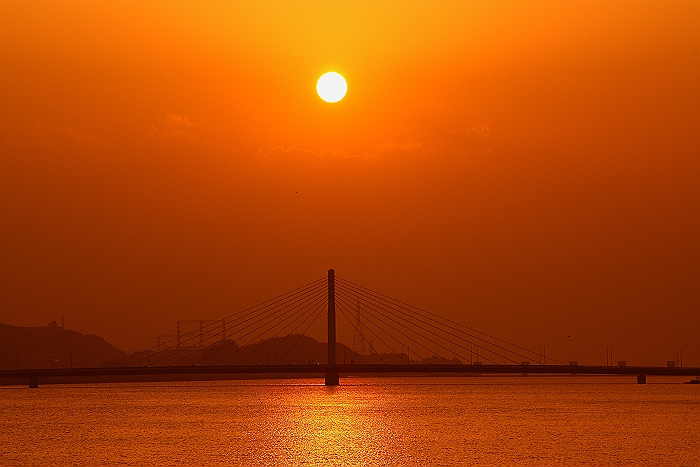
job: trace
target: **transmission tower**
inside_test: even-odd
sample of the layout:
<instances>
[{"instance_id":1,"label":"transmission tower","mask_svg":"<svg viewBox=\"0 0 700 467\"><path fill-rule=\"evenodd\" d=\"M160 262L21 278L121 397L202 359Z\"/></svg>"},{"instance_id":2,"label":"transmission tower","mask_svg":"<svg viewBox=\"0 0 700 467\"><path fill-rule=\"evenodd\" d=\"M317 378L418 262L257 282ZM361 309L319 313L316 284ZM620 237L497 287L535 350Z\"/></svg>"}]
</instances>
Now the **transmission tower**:
<instances>
[{"instance_id":1,"label":"transmission tower","mask_svg":"<svg viewBox=\"0 0 700 467\"><path fill-rule=\"evenodd\" d=\"M357 311L355 328L353 336L353 351L362 355L366 354L365 353L365 341L362 328L360 314L360 303L358 299L357 304Z\"/></svg>"}]
</instances>

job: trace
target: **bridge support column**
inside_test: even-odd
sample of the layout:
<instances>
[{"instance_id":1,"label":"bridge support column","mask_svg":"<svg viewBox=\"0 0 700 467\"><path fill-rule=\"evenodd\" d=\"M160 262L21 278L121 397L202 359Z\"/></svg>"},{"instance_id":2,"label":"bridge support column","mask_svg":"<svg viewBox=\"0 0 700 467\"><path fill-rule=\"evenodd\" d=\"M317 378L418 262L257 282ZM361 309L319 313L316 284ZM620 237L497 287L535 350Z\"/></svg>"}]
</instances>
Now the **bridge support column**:
<instances>
[{"instance_id":1,"label":"bridge support column","mask_svg":"<svg viewBox=\"0 0 700 467\"><path fill-rule=\"evenodd\" d=\"M339 385L339 376L338 372L330 372L330 371L325 374L325 385L328 386L335 386Z\"/></svg>"},{"instance_id":2,"label":"bridge support column","mask_svg":"<svg viewBox=\"0 0 700 467\"><path fill-rule=\"evenodd\" d=\"M336 358L335 354L336 350L336 325L335 302L335 285L334 270L331 268L328 272L328 364L329 368L327 373L325 375L325 386L334 386L339 384L339 377L338 373L335 369L336 362Z\"/></svg>"},{"instance_id":3,"label":"bridge support column","mask_svg":"<svg viewBox=\"0 0 700 467\"><path fill-rule=\"evenodd\" d=\"M29 377L28 383L28 387L31 388L38 388L39 384L38 383L38 376L35 376L33 375Z\"/></svg>"},{"instance_id":4,"label":"bridge support column","mask_svg":"<svg viewBox=\"0 0 700 467\"><path fill-rule=\"evenodd\" d=\"M640 384L646 384L646 375L639 374L641 375L637 375L637 383Z\"/></svg>"}]
</instances>

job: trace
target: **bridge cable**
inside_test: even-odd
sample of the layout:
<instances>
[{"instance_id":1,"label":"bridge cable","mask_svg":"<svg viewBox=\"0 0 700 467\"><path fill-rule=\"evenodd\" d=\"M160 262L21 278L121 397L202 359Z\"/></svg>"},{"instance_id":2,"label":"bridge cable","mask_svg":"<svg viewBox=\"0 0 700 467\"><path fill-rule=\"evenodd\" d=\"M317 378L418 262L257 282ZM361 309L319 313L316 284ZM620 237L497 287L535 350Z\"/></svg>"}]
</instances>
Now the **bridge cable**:
<instances>
[{"instance_id":1,"label":"bridge cable","mask_svg":"<svg viewBox=\"0 0 700 467\"><path fill-rule=\"evenodd\" d=\"M439 352L435 352L434 350L427 347L413 338L399 330L389 324L390 327L397 331L417 344L435 355L453 365L454 363L439 355ZM429 338L410 328L406 328L420 337L426 339L439 346L451 353L461 358L466 358L461 355L445 347ZM368 304L365 301L365 310L378 311L378 310L374 308L372 304ZM401 323L381 313L380 315L388 319L397 324L401 325ZM402 346L408 347L407 345L392 336L393 339ZM388 324L379 317L372 315L376 319L381 321L385 324ZM353 298L357 298L357 296L352 294ZM414 324L409 322L409 324L414 325ZM348 292L344 290L341 292ZM438 335L441 339L443 337Z\"/></svg>"},{"instance_id":2,"label":"bridge cable","mask_svg":"<svg viewBox=\"0 0 700 467\"><path fill-rule=\"evenodd\" d=\"M265 329L262 333L248 341L248 342L222 358L218 359L220 361L234 354L239 350L247 346L261 336L272 330L289 319L293 317L292 323L298 319L299 315L303 316L310 309L308 305L309 301L318 300L318 294L314 297L310 297L304 302L290 308L281 315L274 318L264 323L256 329L259 329L267 324L273 323L269 328ZM280 332L289 326L289 323L275 333L272 337L276 336ZM232 344L232 342L229 342L221 348L220 351ZM236 364L248 357L246 355L236 363Z\"/></svg>"},{"instance_id":3,"label":"bridge cable","mask_svg":"<svg viewBox=\"0 0 700 467\"><path fill-rule=\"evenodd\" d=\"M465 350L470 350L451 340L427 329L415 323L415 320L430 326L443 333L448 334L458 339L463 340L484 350L514 363L518 362L481 344L473 342L463 337L453 334L451 331L459 332L492 346L500 349L510 354L512 354L535 361L537 361L531 358L474 335L447 325L437 320L412 312L420 317L431 321L438 324L432 324L412 315L403 314L405 320L413 325L418 327L432 334L444 339L453 344ZM385 311L395 316L398 316L386 308L401 312L391 304L387 305L380 302L370 295L364 295L365 300L372 301L382 306ZM494 361L487 358L490 362L495 363ZM355 293L363 293L355 291ZM447 330L442 327L447 327Z\"/></svg>"},{"instance_id":4,"label":"bridge cable","mask_svg":"<svg viewBox=\"0 0 700 467\"><path fill-rule=\"evenodd\" d=\"M368 330L384 344L388 348L390 352L388 355L396 355L396 353L389 344L385 341L376 333L372 330L372 326L365 326ZM337 297L340 304L347 308L348 314L352 315L351 311L348 310L352 307L348 304L349 300L341 293L337 295ZM384 331L386 335L403 347L406 346L403 342L399 341L396 337ZM365 316L366 320L372 325L375 325L379 330L382 326L377 325L373 320ZM435 354L432 350L424 346L418 342L416 342L418 345ZM375 352L381 357L381 354L370 345ZM415 352L422 360L424 358L416 352ZM361 337L365 337L361 333ZM365 338L365 342L369 343ZM373 317L375 316L371 315L369 316Z\"/></svg>"},{"instance_id":5,"label":"bridge cable","mask_svg":"<svg viewBox=\"0 0 700 467\"><path fill-rule=\"evenodd\" d=\"M275 350L288 338L293 336L295 331L300 327L310 318L316 314L318 316L318 310L322 308L327 305L327 300L322 300L312 312L295 326L295 327L290 333L286 335L280 340L277 343L271 350ZM284 358L283 354L283 358L279 360L278 364L281 364ZM256 363L259 364L262 362L262 358ZM303 336L308 328L301 334Z\"/></svg>"},{"instance_id":6,"label":"bridge cable","mask_svg":"<svg viewBox=\"0 0 700 467\"><path fill-rule=\"evenodd\" d=\"M336 307L346 319L352 323L350 319L343 309L344 307L342 303L340 296L336 295L336 297L338 300L336 303ZM366 338L365 340L378 357L379 357L383 364L387 364L382 356L372 345ZM368 330L376 337L382 342L384 342L371 328L366 326L367 331ZM355 327L354 323L352 327ZM391 348L388 345L386 346Z\"/></svg>"},{"instance_id":7,"label":"bridge cable","mask_svg":"<svg viewBox=\"0 0 700 467\"><path fill-rule=\"evenodd\" d=\"M305 315L313 316L313 314L318 307L323 301L323 297L318 296L313 302L306 305L305 306L301 314L296 313L292 315L294 318L290 323L286 325L271 337L261 342L246 355L238 360L235 365L239 364L249 356L271 340L273 338L280 332L294 323L301 317L303 317L302 323L309 318ZM276 325L265 331L254 338L241 348L248 346L254 341L264 335L278 325ZM285 318L286 321L289 318Z\"/></svg>"},{"instance_id":8,"label":"bridge cable","mask_svg":"<svg viewBox=\"0 0 700 467\"><path fill-rule=\"evenodd\" d=\"M422 312L431 315L455 325L486 336L532 354L537 355L537 352L528 349L478 330L465 325L435 314L428 311L387 296L381 293L344 279L336 277L336 279L358 288L363 289L371 293L381 297L386 301L392 301L410 307L410 308L400 307L415 314L420 314L410 309L411 308ZM535 361L535 358L530 360ZM459 332L465 332L460 330ZM471 336L477 338L479 337L473 336ZM553 359L551 360L555 361L557 360ZM562 364L562 362L557 362Z\"/></svg>"},{"instance_id":9,"label":"bridge cable","mask_svg":"<svg viewBox=\"0 0 700 467\"><path fill-rule=\"evenodd\" d=\"M226 324L232 324L225 321L234 318L233 322L235 326L237 320L255 313L262 310L264 315L266 309L272 307L273 309L279 306L279 302L288 302L291 297L302 294L302 295L311 290L316 289L321 290L326 278L324 277L267 300L251 307L244 309L206 326L208 332L208 328L214 324L218 327L220 326L224 331ZM200 330L194 330L180 336L161 343L161 346L175 343L179 340L181 345L184 337L184 342L199 338ZM133 354L111 363L111 367L123 361L136 357ZM158 347L156 346L146 349L147 353ZM190 347L183 347L184 351ZM167 350L173 347L169 347Z\"/></svg>"},{"instance_id":10,"label":"bridge cable","mask_svg":"<svg viewBox=\"0 0 700 467\"><path fill-rule=\"evenodd\" d=\"M338 309L341 313L351 325L358 333L362 339L366 342L372 351L379 356L380 359L385 363L381 355L374 347L371 343L357 327L342 309L342 305L339 303L337 303ZM369 327L368 330L374 334L374 333Z\"/></svg>"},{"instance_id":11,"label":"bridge cable","mask_svg":"<svg viewBox=\"0 0 700 467\"><path fill-rule=\"evenodd\" d=\"M312 296L308 297L300 304L294 308L301 306L302 312L303 310L302 316L304 314L314 307L318 302L323 300L326 295L322 293L318 292ZM251 339L237 349L232 352L229 356L235 354L239 350L244 348L269 331L265 329L265 331L257 336ZM240 337L241 339L246 336L251 334L252 331ZM269 329L273 329L278 325L276 324ZM261 325L254 329L256 330L260 329ZM240 359L236 364L240 362L243 359ZM282 322L287 319L286 317ZM293 313L297 315L297 312Z\"/></svg>"},{"instance_id":12,"label":"bridge cable","mask_svg":"<svg viewBox=\"0 0 700 467\"><path fill-rule=\"evenodd\" d=\"M286 357L296 345L305 334L308 330L323 312L323 307L321 306L318 312L314 318L305 329L303 333L299 335L297 339L283 356L280 361L283 361Z\"/></svg>"},{"instance_id":13,"label":"bridge cable","mask_svg":"<svg viewBox=\"0 0 700 467\"><path fill-rule=\"evenodd\" d=\"M538 353L523 347L454 321L390 297L347 280L337 277L336 279L350 287L354 288L375 296L375 300L378 298L383 301L403 309L411 313L436 322L457 332L462 333L505 351L522 357L534 362L537 361L536 359L523 355L494 343L469 333L461 329L457 329L442 322L440 320L485 336L508 345L535 355ZM563 365L563 363L551 357L551 360ZM488 349L480 345L474 344L481 348ZM431 316L423 315L417 311L419 311ZM431 317L429 316L439 317L439 320Z\"/></svg>"},{"instance_id":14,"label":"bridge cable","mask_svg":"<svg viewBox=\"0 0 700 467\"><path fill-rule=\"evenodd\" d=\"M154 364L159 363L167 359L170 359L181 353L191 351L191 350L200 347L196 343L192 345L181 346L174 353L169 348L155 354L157 355L164 354L165 356L155 361ZM234 338L237 333L263 319L269 318L264 314L269 313L275 314L279 312L273 310L287 304L285 302L272 305L272 307L264 311L258 316L258 320L240 328L231 330L231 337ZM191 336L183 340L186 343L200 337L198 330L197 330L184 334L184 336ZM219 339L219 336L223 336L223 331L206 337L206 343L213 339ZM187 358L192 357L192 354L186 353L185 357L169 364L177 363ZM310 292L306 292L300 297L305 297L310 295ZM253 318L249 318L243 322L248 321ZM286 301L288 302L293 299L290 298ZM229 341L227 345L231 345L231 341Z\"/></svg>"},{"instance_id":15,"label":"bridge cable","mask_svg":"<svg viewBox=\"0 0 700 467\"><path fill-rule=\"evenodd\" d=\"M293 299L289 297L286 302L274 304L270 309L263 311L263 313L259 315L257 320L245 326L231 330L231 335L232 339L235 338L236 334L270 316L265 316L266 313L276 314L280 311L272 311L284 305L290 306L286 303ZM160 363L163 360L171 358L180 353L191 351L194 348L200 347L195 344L190 346L181 347L175 352L167 352L171 349L164 350L165 355L162 359L156 360L154 364ZM193 334L188 338L183 341L188 342L199 337L200 333L196 330L186 334L186 335ZM207 336L206 341L208 342L213 339L218 339L224 332L220 332L214 335ZM178 363L186 358L192 357L192 354L188 353L181 359L171 363L170 364ZM298 297L296 301L311 295L310 291ZM223 347L226 347L235 341L230 341ZM249 318L243 322L249 321L253 318ZM283 307L281 311L285 311Z\"/></svg>"},{"instance_id":16,"label":"bridge cable","mask_svg":"<svg viewBox=\"0 0 700 467\"><path fill-rule=\"evenodd\" d=\"M206 340L209 341L223 335L223 331L230 331L232 338L242 330L259 321L277 313L275 310L281 307L289 306L289 302L294 302L321 291L322 287L317 287L317 291L312 289L301 292L297 292L293 295L286 297L284 301L280 300L275 303L268 304L266 309L262 309L262 313L258 313L258 319L250 324L242 327L234 328L241 324L249 321L255 317L250 317L240 322L233 321L228 323L234 327L226 329L223 320L219 320L215 329L221 327L222 331L215 333L217 334L207 336ZM201 331L197 329L180 336L180 346L176 352L168 352L171 348L166 349L162 352L166 352L166 357L156 361L156 364L165 359L172 357L176 354L190 350L194 347L198 347L197 343L190 345L181 346L183 342L186 343L200 338L202 332L206 331L208 333L212 331L205 326ZM250 315L254 312L250 312L238 318L239 319ZM161 352L156 352L157 356Z\"/></svg>"},{"instance_id":17,"label":"bridge cable","mask_svg":"<svg viewBox=\"0 0 700 467\"><path fill-rule=\"evenodd\" d=\"M275 322L279 320L285 321L287 314L295 314L299 312L299 309L303 310L308 303L315 300L319 297L319 292L317 291L296 298L292 303L266 316L260 316L257 320L242 327L232 333L234 335L252 326L257 326L236 339L241 339L249 335L272 322L274 326L265 330L257 337L259 337L281 323ZM242 348L250 344L256 337L227 355L230 356L234 354ZM236 340L232 340L223 346L221 350L233 344ZM187 358L187 356L179 360L170 364L171 366ZM273 309L279 307L277 304Z\"/></svg>"},{"instance_id":18,"label":"bridge cable","mask_svg":"<svg viewBox=\"0 0 700 467\"><path fill-rule=\"evenodd\" d=\"M420 346L431 352L438 357L444 360L450 364L454 364L454 363L430 349L418 341L414 339L392 325L388 323L379 317L371 314L372 317L395 330ZM420 336L443 348L449 352L454 354L459 357L464 358L457 353L445 347L431 339L425 336ZM399 340L392 336L391 336L394 340L404 346L405 344L401 343ZM391 347L382 340L382 341L391 351ZM371 320L369 320L379 328L382 328ZM370 310L376 311L369 307ZM365 307L365 311L369 308ZM425 362L429 363L426 359Z\"/></svg>"},{"instance_id":19,"label":"bridge cable","mask_svg":"<svg viewBox=\"0 0 700 467\"><path fill-rule=\"evenodd\" d=\"M262 318L266 314L282 306L287 304L295 298L305 296L310 293L318 292L324 289L323 284L318 284L312 285L308 285L266 301L271 302L263 306L257 305L239 312L217 321L217 327L221 326L222 330L225 325L229 324L233 326L238 326L255 318L255 313L258 313L258 317ZM188 338L183 341L187 342L198 337L198 330L193 330L179 337L182 344L182 337L193 334ZM174 338L165 343L172 343L178 339ZM226 320L231 320L227 324ZM246 319L242 318L249 317Z\"/></svg>"},{"instance_id":20,"label":"bridge cable","mask_svg":"<svg viewBox=\"0 0 700 467\"><path fill-rule=\"evenodd\" d=\"M409 315L398 315L386 308L380 308L384 313L375 308L376 305L369 304L368 306L379 313L384 317L395 323L400 324L397 320L386 315L391 315L399 317L412 326L418 327L418 328L450 343L464 350L470 350L456 342L451 340L448 338L409 320L416 320L425 324L427 324L441 332L466 341L471 344L477 345L478 348L482 348L488 352L514 363L517 363L517 361L496 352L486 347L481 346L441 328ZM467 359L467 358L452 350L429 338L425 335L420 335L425 339L429 340L447 351L467 360L471 362L471 358ZM484 358L492 363L497 364L494 360L484 356ZM347 292L356 297L358 296L352 290ZM512 353L512 351L505 349L507 352ZM416 332L414 329L412 332Z\"/></svg>"}]
</instances>

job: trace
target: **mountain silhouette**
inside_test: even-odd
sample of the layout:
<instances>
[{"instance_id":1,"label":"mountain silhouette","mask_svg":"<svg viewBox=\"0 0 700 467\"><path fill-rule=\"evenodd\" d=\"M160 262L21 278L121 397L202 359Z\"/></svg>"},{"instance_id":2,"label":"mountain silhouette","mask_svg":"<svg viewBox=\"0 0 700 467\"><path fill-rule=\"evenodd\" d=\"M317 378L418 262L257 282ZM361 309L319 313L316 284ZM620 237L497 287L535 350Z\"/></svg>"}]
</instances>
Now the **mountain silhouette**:
<instances>
[{"instance_id":1,"label":"mountain silhouette","mask_svg":"<svg viewBox=\"0 0 700 467\"><path fill-rule=\"evenodd\" d=\"M93 334L84 334L58 326L55 321L46 326L40 327L20 327L0 323L0 368L7 369L64 368L95 367L101 367L110 362L124 358L127 354L108 343L101 337Z\"/></svg>"}]
</instances>

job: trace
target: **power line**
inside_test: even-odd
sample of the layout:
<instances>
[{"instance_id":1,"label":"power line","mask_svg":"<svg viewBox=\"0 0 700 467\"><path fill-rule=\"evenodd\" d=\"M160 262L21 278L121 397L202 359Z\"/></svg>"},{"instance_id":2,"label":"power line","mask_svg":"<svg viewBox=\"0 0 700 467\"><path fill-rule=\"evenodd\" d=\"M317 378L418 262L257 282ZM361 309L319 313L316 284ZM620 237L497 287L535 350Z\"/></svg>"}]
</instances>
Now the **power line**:
<instances>
[{"instance_id":1,"label":"power line","mask_svg":"<svg viewBox=\"0 0 700 467\"><path fill-rule=\"evenodd\" d=\"M374 297L376 301L383 301L402 309L413 314L421 316L421 312L425 314L422 317L439 323L444 326L465 334L482 341L507 352L526 358L531 361L535 361L534 358L525 356L487 340L466 332L464 329L480 334L494 340L537 356L537 352L528 349L462 324L428 311L387 296L381 293L347 280L341 278L337 278L341 284L360 292L367 294ZM564 363L552 358L552 360L558 363L563 364ZM456 326L463 329L456 329L449 324ZM450 324L441 323L441 320ZM484 348L482 345L478 347ZM507 359L511 361L515 360Z\"/></svg>"},{"instance_id":2,"label":"power line","mask_svg":"<svg viewBox=\"0 0 700 467\"><path fill-rule=\"evenodd\" d=\"M172 344L177 341L179 345L178 349L175 353L169 352L169 354L154 363L159 363L167 358L171 358L177 354L190 349L190 347L182 347L182 342L187 343L199 337L198 331L202 332L206 330L207 333L214 329L221 327L222 332L215 335L221 335L227 324L240 327L232 329L232 336L265 318L266 314L271 313L272 315L276 314L275 310L282 307L288 306L290 302L294 302L322 291L324 278L322 278L265 301L253 306L232 314L220 320L218 320L204 327L200 330L195 330L167 341L160 345ZM258 320L254 320L250 325L246 325L241 328L240 325L253 319L258 312ZM129 359L133 358L133 356L128 356L113 363L113 365L117 364ZM150 352L157 347L151 347L145 351Z\"/></svg>"},{"instance_id":3,"label":"power line","mask_svg":"<svg viewBox=\"0 0 700 467\"><path fill-rule=\"evenodd\" d=\"M462 337L458 336L450 331L454 330L459 333L460 331L448 327L448 331L442 328L418 318L404 314L402 315L390 311L390 309L397 310L392 305L387 308L382 308L385 313L402 318L412 325L417 327L422 330L443 339L452 344L465 350L469 350L458 343L414 322L415 321L428 325L441 332L465 341L513 363L517 363L517 361L504 355ZM461 331L463 333L488 344L510 353L526 358L526 356L519 354L503 347L472 335ZM431 340L434 343L462 358L464 357ZM383 316L398 324L399 323L382 312ZM347 292L354 296L360 296L351 290ZM365 297L366 300L377 302L374 299ZM445 325L435 320L430 320L438 323L441 327ZM496 362L486 357L485 358L494 364ZM422 334L422 337L426 338L428 337ZM382 306L381 304L376 306Z\"/></svg>"},{"instance_id":4,"label":"power line","mask_svg":"<svg viewBox=\"0 0 700 467\"><path fill-rule=\"evenodd\" d=\"M437 352L428 348L420 342L409 336L405 333L391 324L386 322L381 318L377 316L370 313L370 316L380 321L414 342L450 364L455 364L442 356ZM442 345L427 337L423 335L419 336L435 344L453 354L459 357L464 358L464 357ZM406 345L393 336L391 336L396 342L403 346ZM370 306L369 309L373 311L378 311ZM392 320L394 323L399 324L394 320ZM392 348L386 344L389 349ZM382 316L386 317L383 313Z\"/></svg>"}]
</instances>

